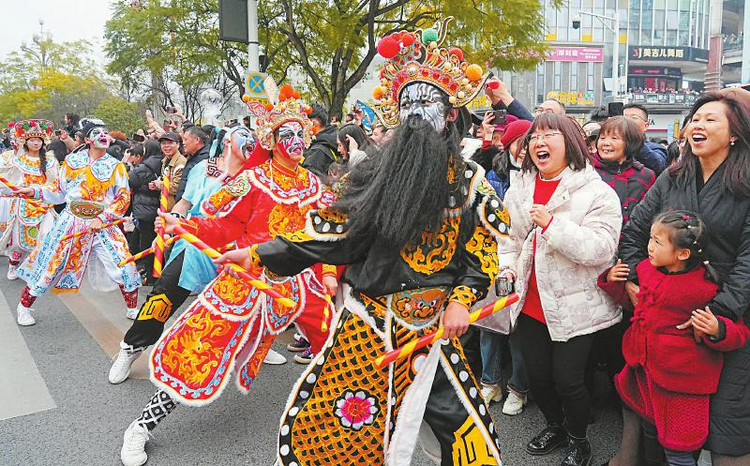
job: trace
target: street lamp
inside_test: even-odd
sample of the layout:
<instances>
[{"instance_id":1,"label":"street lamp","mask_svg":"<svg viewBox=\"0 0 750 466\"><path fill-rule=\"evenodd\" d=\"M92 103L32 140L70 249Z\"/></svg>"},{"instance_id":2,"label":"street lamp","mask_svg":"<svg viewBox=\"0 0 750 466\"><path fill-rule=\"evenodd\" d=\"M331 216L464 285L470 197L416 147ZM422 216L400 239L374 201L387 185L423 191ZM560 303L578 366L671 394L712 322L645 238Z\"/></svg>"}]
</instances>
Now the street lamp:
<instances>
[{"instance_id":1,"label":"street lamp","mask_svg":"<svg viewBox=\"0 0 750 466\"><path fill-rule=\"evenodd\" d=\"M612 75L614 83L613 94L613 98L616 99L619 97L620 72L619 71L619 15L616 8L614 17L583 11L578 11L578 14L591 16L597 18L608 30L612 32L614 37L613 44L613 55L612 62L613 70ZM574 29L579 29L581 25L580 18L573 18L572 25ZM608 22L613 21L613 26Z\"/></svg>"}]
</instances>

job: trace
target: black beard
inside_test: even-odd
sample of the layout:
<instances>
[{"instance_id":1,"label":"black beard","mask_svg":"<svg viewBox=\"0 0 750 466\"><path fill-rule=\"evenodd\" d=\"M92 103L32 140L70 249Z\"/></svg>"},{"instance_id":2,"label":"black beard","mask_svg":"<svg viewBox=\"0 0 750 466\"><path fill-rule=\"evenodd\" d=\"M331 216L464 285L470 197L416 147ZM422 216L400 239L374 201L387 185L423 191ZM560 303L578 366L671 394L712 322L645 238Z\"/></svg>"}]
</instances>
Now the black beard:
<instances>
[{"instance_id":1,"label":"black beard","mask_svg":"<svg viewBox=\"0 0 750 466\"><path fill-rule=\"evenodd\" d=\"M394 138L387 146L382 154L363 161L350 172L346 191L334 207L349 214L349 228L347 236L353 243L365 247L374 241L382 242L397 252L408 244L421 242L422 233L426 231L438 232L443 221L443 209L447 207L450 190L448 179L448 169L452 153L460 163L459 137L454 125L448 122L443 135L438 134L431 124L417 116L410 118L397 129Z\"/></svg>"}]
</instances>

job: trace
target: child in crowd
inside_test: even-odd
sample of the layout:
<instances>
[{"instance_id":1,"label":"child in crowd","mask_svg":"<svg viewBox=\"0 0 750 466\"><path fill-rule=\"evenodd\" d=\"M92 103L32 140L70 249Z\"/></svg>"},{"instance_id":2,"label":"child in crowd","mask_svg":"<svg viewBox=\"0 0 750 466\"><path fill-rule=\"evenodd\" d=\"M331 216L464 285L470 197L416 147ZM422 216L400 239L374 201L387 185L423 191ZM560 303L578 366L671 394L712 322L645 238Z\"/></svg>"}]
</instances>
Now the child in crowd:
<instances>
[{"instance_id":1,"label":"child in crowd","mask_svg":"<svg viewBox=\"0 0 750 466\"><path fill-rule=\"evenodd\" d=\"M617 389L624 403L641 417L646 438L646 464L660 464L660 452L653 439L663 446L670 466L692 466L696 464L692 452L700 448L708 437L710 395L716 392L723 361L720 351L730 351L741 347L747 342L749 330L744 325L713 314L706 304L719 292L709 266L703 264L702 254L706 237L706 226L695 214L685 211L671 211L660 214L653 222L648 246L649 257L636 266L640 289L631 327L624 334L623 351L627 365L615 378ZM618 260L616 265L600 276L599 285L616 300L623 303L629 300L624 286L629 273L627 265Z\"/></svg>"}]
</instances>

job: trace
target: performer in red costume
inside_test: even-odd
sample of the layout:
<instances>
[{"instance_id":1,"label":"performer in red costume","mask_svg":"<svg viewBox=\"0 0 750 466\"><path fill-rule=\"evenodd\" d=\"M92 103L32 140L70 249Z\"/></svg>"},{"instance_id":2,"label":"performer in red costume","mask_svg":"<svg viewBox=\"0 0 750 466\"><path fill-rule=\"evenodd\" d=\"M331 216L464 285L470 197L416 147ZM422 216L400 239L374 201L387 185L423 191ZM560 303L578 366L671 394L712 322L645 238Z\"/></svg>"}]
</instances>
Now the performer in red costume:
<instances>
[{"instance_id":1,"label":"performer in red costume","mask_svg":"<svg viewBox=\"0 0 750 466\"><path fill-rule=\"evenodd\" d=\"M292 277L277 277L257 271L253 272L282 294L297 303L293 308L286 308L242 280L221 272L188 309L156 343L150 362L152 382L159 388L138 419L131 423L124 436L121 459L125 466L142 465L148 460L144 448L150 431L179 403L200 407L218 398L234 372L239 390L247 392L276 336L295 323L316 352L321 349L327 336L323 329L326 290L335 294L335 267L323 266L323 284L311 267ZM244 171L201 205L206 218L180 220L170 215L163 216L167 233L172 233L176 222L215 248L236 240L238 247L245 247L303 229L308 211L329 205L334 198L315 175L299 166L304 149L310 142L312 125L307 115L310 109L299 101L299 94L290 86L284 85L278 97L269 95L270 104L248 103L258 118L258 143L272 154L270 159L258 166Z\"/></svg>"}]
</instances>

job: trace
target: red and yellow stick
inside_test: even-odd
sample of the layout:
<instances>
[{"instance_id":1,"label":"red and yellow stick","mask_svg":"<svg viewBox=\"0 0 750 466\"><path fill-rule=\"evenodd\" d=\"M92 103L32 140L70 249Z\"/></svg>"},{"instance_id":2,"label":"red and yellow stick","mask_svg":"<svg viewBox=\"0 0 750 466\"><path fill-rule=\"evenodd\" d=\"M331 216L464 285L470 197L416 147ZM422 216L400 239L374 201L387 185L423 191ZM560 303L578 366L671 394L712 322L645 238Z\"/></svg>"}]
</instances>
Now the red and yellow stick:
<instances>
[{"instance_id":1,"label":"red and yellow stick","mask_svg":"<svg viewBox=\"0 0 750 466\"><path fill-rule=\"evenodd\" d=\"M65 236L61 238L61 241L66 241L76 237L78 237L88 233L92 231L91 227L86 229L72 234L70 234ZM112 226L115 226L125 222L125 218L117 220L108 223L104 223L99 230L102 230Z\"/></svg>"},{"instance_id":2,"label":"red and yellow stick","mask_svg":"<svg viewBox=\"0 0 750 466\"><path fill-rule=\"evenodd\" d=\"M415 351L435 342L441 339L444 333L444 328L440 327L439 329L432 333L411 341L403 346L387 353L381 356L376 359L376 365L381 368L395 361L411 354ZM470 324L482 319L494 313L519 301L520 297L517 293L512 293L506 296L471 313L469 319Z\"/></svg>"},{"instance_id":3,"label":"red and yellow stick","mask_svg":"<svg viewBox=\"0 0 750 466\"><path fill-rule=\"evenodd\" d=\"M325 295L326 305L324 308L324 318L321 324L321 331L325 333L328 331L328 327L327 323L335 308L332 301L331 295L326 291Z\"/></svg>"},{"instance_id":4,"label":"red and yellow stick","mask_svg":"<svg viewBox=\"0 0 750 466\"><path fill-rule=\"evenodd\" d=\"M118 267L121 267L125 265L136 261L154 252L154 245L147 249L129 257L118 263ZM180 238L177 236L172 236L165 241L165 247L171 245Z\"/></svg>"},{"instance_id":5,"label":"red and yellow stick","mask_svg":"<svg viewBox=\"0 0 750 466\"><path fill-rule=\"evenodd\" d=\"M20 189L4 177L0 176L0 183L5 184L9 189L13 190ZM44 207L44 205L38 201L34 199L22 197L30 203L38 207ZM15 195L12 197L21 197L19 196L15 196Z\"/></svg>"},{"instance_id":6,"label":"red and yellow stick","mask_svg":"<svg viewBox=\"0 0 750 466\"><path fill-rule=\"evenodd\" d=\"M155 243L154 250L153 277L160 278L163 266L165 243L164 237L165 233L163 227L158 230ZM170 179L165 173L162 180L162 182L159 211L163 213L168 213L168 202Z\"/></svg>"},{"instance_id":7,"label":"red and yellow stick","mask_svg":"<svg viewBox=\"0 0 750 466\"><path fill-rule=\"evenodd\" d=\"M285 297L275 290L268 284L251 275L243 268L237 264L233 263L227 263L227 266L231 267L240 277L248 282L252 286L271 297L277 302L285 307L292 308L297 305L292 299ZM197 237L187 231L181 225L175 225L174 232L204 253L213 259L218 258L221 254L217 251L206 244Z\"/></svg>"}]
</instances>

